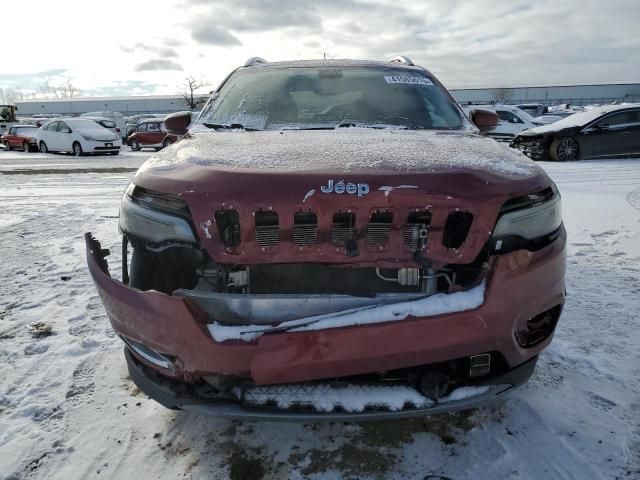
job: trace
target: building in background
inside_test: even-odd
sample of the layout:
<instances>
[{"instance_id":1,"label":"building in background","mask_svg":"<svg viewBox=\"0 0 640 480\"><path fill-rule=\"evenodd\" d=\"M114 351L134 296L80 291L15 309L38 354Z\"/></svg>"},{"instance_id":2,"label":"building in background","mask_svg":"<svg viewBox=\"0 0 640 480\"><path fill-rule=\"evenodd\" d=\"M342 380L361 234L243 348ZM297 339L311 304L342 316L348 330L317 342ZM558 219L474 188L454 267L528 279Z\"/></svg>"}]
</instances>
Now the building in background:
<instances>
[{"instance_id":1,"label":"building in background","mask_svg":"<svg viewBox=\"0 0 640 480\"><path fill-rule=\"evenodd\" d=\"M640 83L619 83L615 84L546 86L504 87L450 89L453 96L462 105L503 103L507 104L538 103L549 105L569 104L574 105L602 104L618 102L640 103ZM128 115L144 113L170 113L189 109L185 99L179 95L159 95L155 96L101 97L84 97L53 99L30 99L16 102L19 116L37 116L43 114L77 115L94 111L116 111ZM201 96L204 104L208 95Z\"/></svg>"},{"instance_id":2,"label":"building in background","mask_svg":"<svg viewBox=\"0 0 640 480\"><path fill-rule=\"evenodd\" d=\"M534 86L491 88L473 88L449 89L453 96L461 105L501 103L509 104L538 103L549 105L569 104L574 105L605 104L615 102L640 103L640 83L631 83L580 85Z\"/></svg>"},{"instance_id":3,"label":"building in background","mask_svg":"<svg viewBox=\"0 0 640 480\"><path fill-rule=\"evenodd\" d=\"M158 95L156 96L95 97L83 97L52 99L35 99L16 101L19 116L36 116L44 114L58 114L71 116L94 111L109 111L122 112L125 116L143 113L170 113L180 111L189 110L189 106L181 95ZM209 95L203 95L204 101Z\"/></svg>"}]
</instances>

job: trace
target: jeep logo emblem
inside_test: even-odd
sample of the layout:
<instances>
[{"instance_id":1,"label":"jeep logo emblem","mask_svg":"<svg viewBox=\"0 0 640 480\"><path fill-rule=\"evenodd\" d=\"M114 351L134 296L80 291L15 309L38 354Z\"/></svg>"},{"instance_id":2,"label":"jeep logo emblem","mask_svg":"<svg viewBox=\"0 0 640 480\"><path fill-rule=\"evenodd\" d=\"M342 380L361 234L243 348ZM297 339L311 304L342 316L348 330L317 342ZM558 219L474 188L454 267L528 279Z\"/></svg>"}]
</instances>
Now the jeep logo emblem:
<instances>
[{"instance_id":1,"label":"jeep logo emblem","mask_svg":"<svg viewBox=\"0 0 640 480\"><path fill-rule=\"evenodd\" d=\"M357 195L357 197L362 197L368 194L370 190L368 184L364 183L346 183L342 180L336 183L335 184L333 179L329 179L327 185L320 186L323 193L332 193L341 194L346 193L352 195Z\"/></svg>"}]
</instances>

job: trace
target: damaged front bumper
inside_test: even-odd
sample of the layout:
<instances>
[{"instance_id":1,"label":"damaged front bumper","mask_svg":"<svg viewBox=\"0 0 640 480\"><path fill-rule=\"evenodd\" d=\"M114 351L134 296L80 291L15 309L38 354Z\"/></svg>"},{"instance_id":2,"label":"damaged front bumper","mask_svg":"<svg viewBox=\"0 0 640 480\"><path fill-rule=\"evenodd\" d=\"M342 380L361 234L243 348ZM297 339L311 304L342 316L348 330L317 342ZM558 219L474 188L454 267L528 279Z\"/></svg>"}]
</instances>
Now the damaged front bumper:
<instances>
[{"instance_id":1,"label":"damaged front bumper","mask_svg":"<svg viewBox=\"0 0 640 480\"><path fill-rule=\"evenodd\" d=\"M538 357L536 356L519 366L498 377L494 377L490 382L480 382L465 394L456 396L455 393L439 402L427 402L423 405L410 404L406 407L398 409L381 408L374 405L356 412L337 409L321 411L311 408L278 408L277 396L287 396L291 390L298 394L298 399L307 390L312 398L319 396L313 394L314 389L324 389L318 395L325 395L339 389L324 385L310 385L303 388L299 385L273 386L275 405L265 406L251 404L250 392L244 394L236 401L211 401L198 395L169 379L159 379L157 375L140 362L125 347L125 356L131 378L138 387L148 396L167 408L178 409L228 418L252 421L289 421L310 422L361 421L409 418L419 416L432 415L478 407L499 397L525 383L533 374ZM346 388L343 395L348 396L351 392Z\"/></svg>"},{"instance_id":2,"label":"damaged front bumper","mask_svg":"<svg viewBox=\"0 0 640 480\"><path fill-rule=\"evenodd\" d=\"M484 300L474 309L425 317L410 316L398 321L303 331L273 331L249 341L235 340L215 341L208 320L202 318L202 298L198 308L190 297L133 289L110 277L105 257L108 253L88 233L86 237L89 269L115 331L129 343L126 356L132 378L146 393L167 407L194 410L218 415L260 419L297 418L303 420L358 418L367 419L429 414L471 407L498 396L525 382L532 373L538 353L550 342L552 334L527 349L519 344L517 335L533 317L564 304L565 233L537 252L520 250L496 257L483 290ZM213 402L190 387L204 377L223 376L243 378L253 386L312 386L315 382L435 364L480 355L490 352L501 359L505 368L483 381L474 380L473 387L487 387L467 396L442 403L408 406L395 410L366 409L362 412L293 410L247 404L241 395L235 401ZM252 299L226 297L215 302L222 316L251 315ZM149 349L149 357L131 346L137 344ZM155 354L167 361L162 366L151 357ZM255 314L267 321L261 304ZM277 318L288 315L278 312ZM208 312L215 321L216 315Z\"/></svg>"}]
</instances>

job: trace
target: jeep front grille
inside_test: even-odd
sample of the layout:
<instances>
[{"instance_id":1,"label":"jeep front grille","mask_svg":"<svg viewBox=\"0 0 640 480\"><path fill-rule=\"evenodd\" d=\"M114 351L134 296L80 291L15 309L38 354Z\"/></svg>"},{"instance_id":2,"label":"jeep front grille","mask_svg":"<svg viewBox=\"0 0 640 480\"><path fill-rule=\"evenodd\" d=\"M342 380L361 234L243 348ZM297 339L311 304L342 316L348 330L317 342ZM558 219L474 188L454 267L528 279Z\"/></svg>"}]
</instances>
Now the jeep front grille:
<instances>
[{"instance_id":1,"label":"jeep front grille","mask_svg":"<svg viewBox=\"0 0 640 480\"><path fill-rule=\"evenodd\" d=\"M442 243L445 247L457 249L462 246L467 237L473 220L473 216L470 212L464 211L454 211L448 215L445 226L443 236Z\"/></svg>"},{"instance_id":2,"label":"jeep front grille","mask_svg":"<svg viewBox=\"0 0 640 480\"><path fill-rule=\"evenodd\" d=\"M390 233L392 227L393 213L391 212L379 212L379 211L372 214L367 229L367 244L371 246L374 245L381 245L388 242Z\"/></svg>"},{"instance_id":3,"label":"jeep front grille","mask_svg":"<svg viewBox=\"0 0 640 480\"><path fill-rule=\"evenodd\" d=\"M341 246L345 245L346 241L353 238L355 230L355 214L348 212L340 212L335 214L334 214L332 223L331 236L331 240L334 245Z\"/></svg>"},{"instance_id":4,"label":"jeep front grille","mask_svg":"<svg viewBox=\"0 0 640 480\"><path fill-rule=\"evenodd\" d=\"M407 222L403 229L402 233L404 242L410 249L414 251L422 249L426 243L428 228L431 223L431 212L426 210L412 212L408 215Z\"/></svg>"},{"instance_id":5,"label":"jeep front grille","mask_svg":"<svg viewBox=\"0 0 640 480\"><path fill-rule=\"evenodd\" d=\"M280 242L280 231L278 215L276 212L270 211L257 211L255 214L255 236L257 245L261 247L272 247L278 245Z\"/></svg>"},{"instance_id":6,"label":"jeep front grille","mask_svg":"<svg viewBox=\"0 0 640 480\"><path fill-rule=\"evenodd\" d=\"M317 214L312 212L299 212L294 215L293 239L295 244L301 247L308 247L317 244L318 236Z\"/></svg>"}]
</instances>

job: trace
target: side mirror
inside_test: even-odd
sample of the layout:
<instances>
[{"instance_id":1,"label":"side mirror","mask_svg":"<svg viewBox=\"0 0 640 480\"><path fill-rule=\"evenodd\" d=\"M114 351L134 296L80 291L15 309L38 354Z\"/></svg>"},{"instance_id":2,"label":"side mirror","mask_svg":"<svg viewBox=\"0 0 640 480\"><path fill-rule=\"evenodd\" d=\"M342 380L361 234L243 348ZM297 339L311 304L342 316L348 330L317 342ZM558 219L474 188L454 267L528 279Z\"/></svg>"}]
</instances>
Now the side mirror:
<instances>
[{"instance_id":1,"label":"side mirror","mask_svg":"<svg viewBox=\"0 0 640 480\"><path fill-rule=\"evenodd\" d=\"M497 114L489 110L481 109L472 109L469 115L470 120L474 123L481 133L486 133L492 131L499 123L499 118Z\"/></svg>"},{"instance_id":2,"label":"side mirror","mask_svg":"<svg viewBox=\"0 0 640 480\"><path fill-rule=\"evenodd\" d=\"M185 135L187 132L192 119L192 113L187 111L183 112L178 112L171 114L165 118L164 122L167 133L172 135L181 136Z\"/></svg>"}]
</instances>

